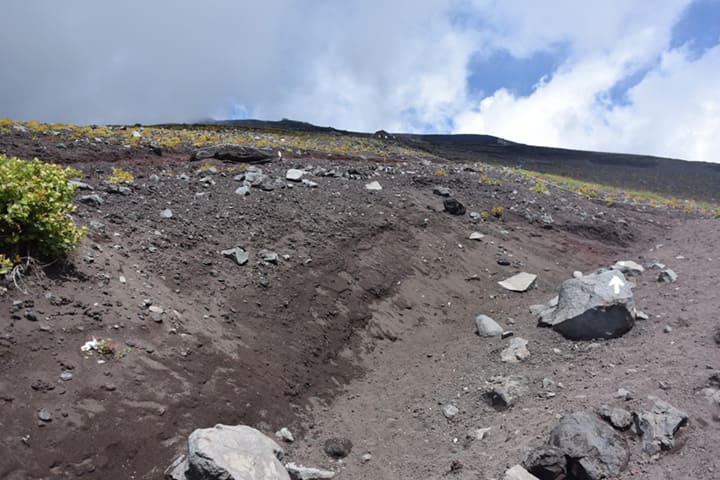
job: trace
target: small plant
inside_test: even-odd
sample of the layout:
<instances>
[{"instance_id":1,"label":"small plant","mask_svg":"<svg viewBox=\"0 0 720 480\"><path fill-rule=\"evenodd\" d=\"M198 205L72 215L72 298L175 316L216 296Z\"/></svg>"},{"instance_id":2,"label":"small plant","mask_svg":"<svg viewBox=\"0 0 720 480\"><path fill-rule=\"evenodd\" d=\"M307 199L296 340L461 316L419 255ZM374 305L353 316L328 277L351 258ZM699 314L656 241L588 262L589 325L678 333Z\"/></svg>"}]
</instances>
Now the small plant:
<instances>
[{"instance_id":1,"label":"small plant","mask_svg":"<svg viewBox=\"0 0 720 480\"><path fill-rule=\"evenodd\" d=\"M593 187L589 185L585 184L583 184L578 188L577 192L587 199L592 199L597 197L598 195L598 191Z\"/></svg>"},{"instance_id":2,"label":"small plant","mask_svg":"<svg viewBox=\"0 0 720 480\"><path fill-rule=\"evenodd\" d=\"M8 273L13 268L14 264L13 262L4 255L0 253L0 275L3 275Z\"/></svg>"},{"instance_id":3,"label":"small plant","mask_svg":"<svg viewBox=\"0 0 720 480\"><path fill-rule=\"evenodd\" d=\"M492 186L498 186L501 184L499 180L495 179L491 179L489 176L485 175L481 175L480 179L480 183Z\"/></svg>"},{"instance_id":4,"label":"small plant","mask_svg":"<svg viewBox=\"0 0 720 480\"><path fill-rule=\"evenodd\" d=\"M198 168L198 171L202 173L212 169L213 167L214 169L214 165L209 162L206 162Z\"/></svg>"},{"instance_id":5,"label":"small plant","mask_svg":"<svg viewBox=\"0 0 720 480\"><path fill-rule=\"evenodd\" d=\"M484 211L480 212L480 217L482 221L487 221L489 218L489 214L487 211Z\"/></svg>"},{"instance_id":6,"label":"small plant","mask_svg":"<svg viewBox=\"0 0 720 480\"><path fill-rule=\"evenodd\" d=\"M72 198L75 187L68 183L70 179L82 175L80 171L42 162L37 159L26 161L0 154L0 269L6 274L11 264L20 263L20 255L33 256L37 258L55 258L73 249L85 234L87 229L76 227L70 215L75 209L72 203ZM12 263L11 257L17 261Z\"/></svg>"},{"instance_id":7,"label":"small plant","mask_svg":"<svg viewBox=\"0 0 720 480\"><path fill-rule=\"evenodd\" d=\"M499 219L503 216L504 212L504 208L502 207L494 207L491 209L491 213L495 218Z\"/></svg>"},{"instance_id":8,"label":"small plant","mask_svg":"<svg viewBox=\"0 0 720 480\"><path fill-rule=\"evenodd\" d=\"M547 188L544 180L538 179L535 184L535 185L530 188L531 191L535 193L541 194L547 192Z\"/></svg>"},{"instance_id":9,"label":"small plant","mask_svg":"<svg viewBox=\"0 0 720 480\"><path fill-rule=\"evenodd\" d=\"M443 169L439 169L435 171L435 176L443 177L447 176L447 172Z\"/></svg>"},{"instance_id":10,"label":"small plant","mask_svg":"<svg viewBox=\"0 0 720 480\"><path fill-rule=\"evenodd\" d=\"M112 174L108 177L107 181L111 183L131 183L134 181L134 177L131 173L120 168L113 168Z\"/></svg>"}]
</instances>

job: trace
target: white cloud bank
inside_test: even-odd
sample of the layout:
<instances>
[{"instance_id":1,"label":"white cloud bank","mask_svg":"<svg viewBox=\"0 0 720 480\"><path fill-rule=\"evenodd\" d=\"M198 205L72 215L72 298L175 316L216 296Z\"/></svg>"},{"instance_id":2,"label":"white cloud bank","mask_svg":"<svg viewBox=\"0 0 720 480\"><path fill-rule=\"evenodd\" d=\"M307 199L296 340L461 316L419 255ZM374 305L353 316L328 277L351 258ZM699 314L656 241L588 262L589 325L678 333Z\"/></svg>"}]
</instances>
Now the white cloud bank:
<instances>
[{"instance_id":1,"label":"white cloud bank","mask_svg":"<svg viewBox=\"0 0 720 480\"><path fill-rule=\"evenodd\" d=\"M531 144L630 152L720 162L720 90L715 87L720 74L720 46L709 50L699 57L687 55L683 48L670 49L672 29L691 0L597 2L513 0L343 0L270 0L259 2L166 0L117 2L37 0L33 2L9 2L0 19L0 117L88 123L181 122L228 115L233 108L266 119L292 118L344 129L488 133ZM503 50L518 58L528 58L537 52L552 51L560 44L567 55L558 71L549 72L526 97L501 89L478 97L469 86L471 59ZM621 103L613 103L609 90L639 72L645 73Z\"/></svg>"}]
</instances>

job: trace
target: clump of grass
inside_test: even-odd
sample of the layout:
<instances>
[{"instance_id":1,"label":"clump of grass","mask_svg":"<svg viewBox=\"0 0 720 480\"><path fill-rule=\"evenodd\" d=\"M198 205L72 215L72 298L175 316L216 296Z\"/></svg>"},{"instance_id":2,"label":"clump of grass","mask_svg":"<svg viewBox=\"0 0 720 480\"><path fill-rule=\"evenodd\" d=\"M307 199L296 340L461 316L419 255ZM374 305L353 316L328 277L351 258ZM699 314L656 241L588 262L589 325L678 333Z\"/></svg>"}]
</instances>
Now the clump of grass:
<instances>
[{"instance_id":1,"label":"clump of grass","mask_svg":"<svg viewBox=\"0 0 720 480\"><path fill-rule=\"evenodd\" d=\"M548 191L546 184L544 179L537 179L536 183L530 189L531 191L535 193L542 194Z\"/></svg>"},{"instance_id":2,"label":"clump of grass","mask_svg":"<svg viewBox=\"0 0 720 480\"><path fill-rule=\"evenodd\" d=\"M447 172L443 169L439 169L435 171L435 176L442 177L443 177L447 176Z\"/></svg>"},{"instance_id":3,"label":"clump of grass","mask_svg":"<svg viewBox=\"0 0 720 480\"><path fill-rule=\"evenodd\" d=\"M107 181L114 184L117 183L131 183L134 181L134 177L131 173L120 168L113 168L113 172L107 179Z\"/></svg>"},{"instance_id":4,"label":"clump of grass","mask_svg":"<svg viewBox=\"0 0 720 480\"><path fill-rule=\"evenodd\" d=\"M485 175L481 175L480 179L480 183L492 186L498 186L502 183L499 180L495 179L491 179L489 176Z\"/></svg>"},{"instance_id":5,"label":"clump of grass","mask_svg":"<svg viewBox=\"0 0 720 480\"><path fill-rule=\"evenodd\" d=\"M480 218L482 221L486 221L488 220L490 215L488 211L481 211L480 214Z\"/></svg>"},{"instance_id":6,"label":"clump of grass","mask_svg":"<svg viewBox=\"0 0 720 480\"><path fill-rule=\"evenodd\" d=\"M503 216L504 212L504 208L499 206L497 207L493 207L490 212L494 218L500 219Z\"/></svg>"}]
</instances>

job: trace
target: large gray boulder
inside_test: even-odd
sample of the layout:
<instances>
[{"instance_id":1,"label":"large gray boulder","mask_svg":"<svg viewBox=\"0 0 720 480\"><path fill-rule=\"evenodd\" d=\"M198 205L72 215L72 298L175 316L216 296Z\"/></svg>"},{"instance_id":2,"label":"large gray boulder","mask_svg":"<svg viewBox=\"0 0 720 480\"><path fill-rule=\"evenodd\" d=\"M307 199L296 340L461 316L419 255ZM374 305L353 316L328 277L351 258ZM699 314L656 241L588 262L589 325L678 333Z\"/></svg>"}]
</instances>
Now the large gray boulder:
<instances>
[{"instance_id":1,"label":"large gray boulder","mask_svg":"<svg viewBox=\"0 0 720 480\"><path fill-rule=\"evenodd\" d=\"M525 466L530 472L542 478L548 478L547 473L551 471L562 472L564 479L600 480L616 476L628 465L629 453L625 440L609 426L593 415L585 412L579 412L563 416L550 435L548 446L531 453L526 457Z\"/></svg>"},{"instance_id":2,"label":"large gray boulder","mask_svg":"<svg viewBox=\"0 0 720 480\"><path fill-rule=\"evenodd\" d=\"M561 287L556 307L551 307L541 313L538 323L552 328L571 340L590 340L600 338L618 338L634 327L635 315L632 286L620 271L600 270L582 277L566 280Z\"/></svg>"},{"instance_id":3,"label":"large gray boulder","mask_svg":"<svg viewBox=\"0 0 720 480\"><path fill-rule=\"evenodd\" d=\"M219 144L202 148L194 152L191 157L191 161L214 158L220 160L232 162L253 164L270 162L274 156L273 152L246 146L233 144Z\"/></svg>"},{"instance_id":4,"label":"large gray boulder","mask_svg":"<svg viewBox=\"0 0 720 480\"><path fill-rule=\"evenodd\" d=\"M246 426L228 426L219 424L212 428L194 430L189 437L187 454L175 461L165 472L167 478L174 480L290 480L290 476L281 462L284 452L277 443L257 430Z\"/></svg>"},{"instance_id":5,"label":"large gray boulder","mask_svg":"<svg viewBox=\"0 0 720 480\"><path fill-rule=\"evenodd\" d=\"M654 455L662 450L670 450L674 445L674 436L681 426L686 426L688 419L688 415L664 401L654 397L648 397L652 404L649 410L640 412L636 417L636 427L638 432L642 438L642 447L644 452L650 455Z\"/></svg>"}]
</instances>

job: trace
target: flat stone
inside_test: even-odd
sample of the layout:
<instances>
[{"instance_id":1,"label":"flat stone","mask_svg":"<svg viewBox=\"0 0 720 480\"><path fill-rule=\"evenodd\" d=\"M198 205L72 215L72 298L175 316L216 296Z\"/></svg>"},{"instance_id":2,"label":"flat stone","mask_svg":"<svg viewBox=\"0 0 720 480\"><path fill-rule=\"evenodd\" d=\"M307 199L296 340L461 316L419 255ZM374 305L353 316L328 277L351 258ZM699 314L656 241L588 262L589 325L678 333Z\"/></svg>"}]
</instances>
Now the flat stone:
<instances>
[{"instance_id":1,"label":"flat stone","mask_svg":"<svg viewBox=\"0 0 720 480\"><path fill-rule=\"evenodd\" d=\"M472 240L480 241L481 240L485 237L485 235L479 232L473 232L469 235L469 239Z\"/></svg>"},{"instance_id":2,"label":"flat stone","mask_svg":"<svg viewBox=\"0 0 720 480\"><path fill-rule=\"evenodd\" d=\"M50 412L47 408L41 408L43 409L39 410L37 415L39 420L43 422L51 422L52 420L52 416Z\"/></svg>"},{"instance_id":3,"label":"flat stone","mask_svg":"<svg viewBox=\"0 0 720 480\"><path fill-rule=\"evenodd\" d=\"M508 290L518 292L523 292L527 291L537 278L537 275L524 272L522 272L502 281L498 282L499 285Z\"/></svg>"},{"instance_id":4,"label":"flat stone","mask_svg":"<svg viewBox=\"0 0 720 480\"><path fill-rule=\"evenodd\" d=\"M503 333L503 329L495 320L490 317L486 315L481 314L476 317L475 321L476 329L477 334L482 337L491 337L500 335Z\"/></svg>"},{"instance_id":5,"label":"flat stone","mask_svg":"<svg viewBox=\"0 0 720 480\"><path fill-rule=\"evenodd\" d=\"M434 187L433 192L436 195L443 197L449 197L451 192L450 192L449 188L440 186L436 186L438 187Z\"/></svg>"},{"instance_id":6,"label":"flat stone","mask_svg":"<svg viewBox=\"0 0 720 480\"><path fill-rule=\"evenodd\" d=\"M331 479L335 477L335 472L326 470L302 466L291 462L285 465L285 466L292 480L314 480Z\"/></svg>"},{"instance_id":7,"label":"flat stone","mask_svg":"<svg viewBox=\"0 0 720 480\"><path fill-rule=\"evenodd\" d=\"M104 202L100 196L96 194L92 194L90 195L84 195L79 197L79 201L84 204L91 206L97 207L101 206Z\"/></svg>"},{"instance_id":8,"label":"flat stone","mask_svg":"<svg viewBox=\"0 0 720 480\"><path fill-rule=\"evenodd\" d=\"M624 274L635 275L644 272L644 268L639 264L633 261L626 260L624 261L619 261L614 264L609 268L612 270L616 270L621 272Z\"/></svg>"},{"instance_id":9,"label":"flat stone","mask_svg":"<svg viewBox=\"0 0 720 480\"><path fill-rule=\"evenodd\" d=\"M235 261L239 265L244 265L249 261L249 256L247 252L243 249L239 247L236 247L220 252L226 257L230 258Z\"/></svg>"},{"instance_id":10,"label":"flat stone","mask_svg":"<svg viewBox=\"0 0 720 480\"><path fill-rule=\"evenodd\" d=\"M657 278L658 282L671 283L676 283L678 276L672 269L664 269L659 273Z\"/></svg>"},{"instance_id":11,"label":"flat stone","mask_svg":"<svg viewBox=\"0 0 720 480\"><path fill-rule=\"evenodd\" d=\"M382 190L382 187L378 181L375 181L368 183L365 185L365 189L371 191L378 191Z\"/></svg>"},{"instance_id":12,"label":"flat stone","mask_svg":"<svg viewBox=\"0 0 720 480\"><path fill-rule=\"evenodd\" d=\"M303 170L295 169L290 169L286 171L286 177L285 175L286 180L294 182L301 182L305 173Z\"/></svg>"},{"instance_id":13,"label":"flat stone","mask_svg":"<svg viewBox=\"0 0 720 480\"><path fill-rule=\"evenodd\" d=\"M269 250L263 249L257 253L258 257L263 261L268 263L277 264L279 257L277 253Z\"/></svg>"},{"instance_id":14,"label":"flat stone","mask_svg":"<svg viewBox=\"0 0 720 480\"><path fill-rule=\"evenodd\" d=\"M244 185L239 187L234 191L234 193L243 197L249 195L250 193L250 188Z\"/></svg>"},{"instance_id":15,"label":"flat stone","mask_svg":"<svg viewBox=\"0 0 720 480\"><path fill-rule=\"evenodd\" d=\"M530 353L527 348L528 341L520 337L512 337L509 344L501 353L501 360L506 363L517 363L529 357Z\"/></svg>"}]
</instances>

